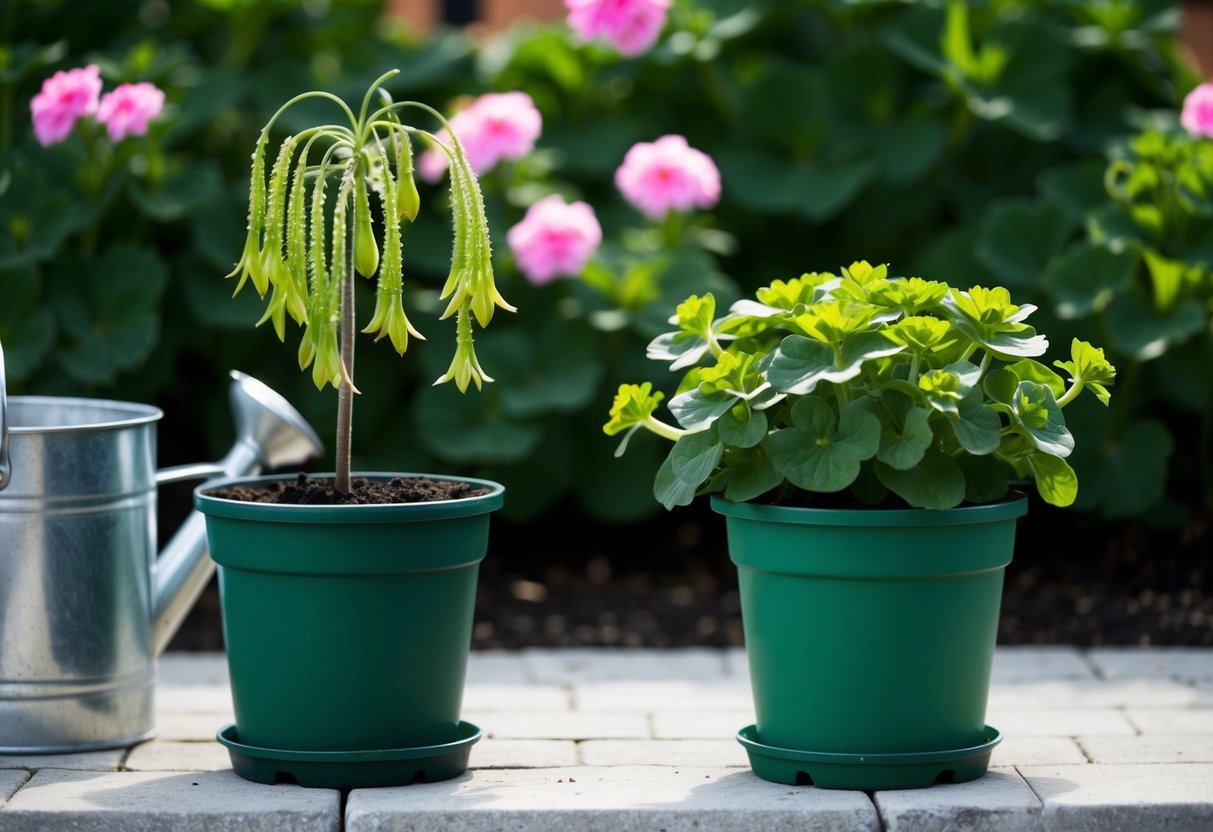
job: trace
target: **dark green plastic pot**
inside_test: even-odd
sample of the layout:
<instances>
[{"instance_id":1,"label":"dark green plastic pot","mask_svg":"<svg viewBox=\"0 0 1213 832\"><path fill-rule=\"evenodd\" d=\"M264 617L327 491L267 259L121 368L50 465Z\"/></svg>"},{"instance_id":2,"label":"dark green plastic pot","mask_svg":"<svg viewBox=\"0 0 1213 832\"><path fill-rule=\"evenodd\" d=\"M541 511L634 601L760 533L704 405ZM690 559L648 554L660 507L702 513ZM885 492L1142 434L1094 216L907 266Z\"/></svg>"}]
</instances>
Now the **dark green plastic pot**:
<instances>
[{"instance_id":1,"label":"dark green plastic pot","mask_svg":"<svg viewBox=\"0 0 1213 832\"><path fill-rule=\"evenodd\" d=\"M1011 561L1016 519L1026 513L1026 498L944 511L807 509L732 503L714 496L711 506L726 517L730 554L739 571L743 622L757 722L739 733L758 775L778 782L861 789L903 788L974 779L984 773L998 733L984 722L1005 566Z\"/></svg>"},{"instance_id":2,"label":"dark green plastic pot","mask_svg":"<svg viewBox=\"0 0 1213 832\"><path fill-rule=\"evenodd\" d=\"M403 781L434 779L411 750L441 747L447 761L432 768L454 777L449 761L452 743L475 742L480 732L459 722L479 565L487 551L489 514L503 504L503 486L493 482L452 477L430 477L469 482L491 489L483 496L449 501L391 505L321 506L258 504L219 499L207 493L224 485L268 483L277 477L210 482L195 492L196 507L205 515L211 555L218 565L222 611L236 724L223 735L233 754L267 761L264 771L237 770L251 779L349 787L393 779L381 769L397 760ZM347 760L354 774L315 781L316 754L327 760ZM379 480L409 474L360 475ZM359 780L358 765L369 774Z\"/></svg>"}]
</instances>

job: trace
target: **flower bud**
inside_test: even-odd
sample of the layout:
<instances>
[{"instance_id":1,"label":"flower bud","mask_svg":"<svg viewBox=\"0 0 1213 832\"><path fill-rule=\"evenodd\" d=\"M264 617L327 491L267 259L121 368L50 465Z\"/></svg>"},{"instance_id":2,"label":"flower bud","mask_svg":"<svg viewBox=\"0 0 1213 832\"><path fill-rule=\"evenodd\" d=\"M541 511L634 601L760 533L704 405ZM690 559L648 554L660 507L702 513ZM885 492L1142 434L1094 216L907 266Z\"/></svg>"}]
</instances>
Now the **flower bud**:
<instances>
[{"instance_id":1,"label":"flower bud","mask_svg":"<svg viewBox=\"0 0 1213 832\"><path fill-rule=\"evenodd\" d=\"M372 277L378 269L379 261L379 251L373 232L365 181L360 177L355 181L354 208L355 213L354 224L354 254L356 271L364 277Z\"/></svg>"}]
</instances>

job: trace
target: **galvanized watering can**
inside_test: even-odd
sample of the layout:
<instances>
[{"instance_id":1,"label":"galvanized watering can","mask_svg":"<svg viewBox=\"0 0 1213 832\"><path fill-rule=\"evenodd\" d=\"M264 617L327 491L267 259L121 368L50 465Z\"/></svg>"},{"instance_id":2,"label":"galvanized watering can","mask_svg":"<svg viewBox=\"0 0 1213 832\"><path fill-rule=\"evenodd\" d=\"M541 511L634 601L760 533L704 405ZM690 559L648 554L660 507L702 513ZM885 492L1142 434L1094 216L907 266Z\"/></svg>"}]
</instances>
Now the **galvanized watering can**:
<instances>
[{"instance_id":1,"label":"galvanized watering can","mask_svg":"<svg viewBox=\"0 0 1213 832\"><path fill-rule=\"evenodd\" d=\"M0 753L50 753L120 747L154 735L153 694L156 660L202 591L215 566L208 554L203 517L194 511L158 558L156 552L156 485L185 479L254 474L265 468L298 464L323 450L315 432L287 401L259 381L235 371L229 396L238 438L228 454L218 462L155 471L155 428L163 412L148 405L81 398L13 397L4 402L3 354L0 350Z\"/></svg>"}]
</instances>

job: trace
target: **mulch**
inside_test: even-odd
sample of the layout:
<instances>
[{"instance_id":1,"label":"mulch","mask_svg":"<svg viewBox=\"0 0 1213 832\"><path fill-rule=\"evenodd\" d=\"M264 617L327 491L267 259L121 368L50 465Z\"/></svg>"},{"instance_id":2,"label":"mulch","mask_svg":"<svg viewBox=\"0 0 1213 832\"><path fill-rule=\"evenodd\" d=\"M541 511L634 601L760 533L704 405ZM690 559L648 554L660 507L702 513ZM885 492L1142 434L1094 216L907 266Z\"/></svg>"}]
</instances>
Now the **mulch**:
<instances>
[{"instance_id":1,"label":"mulch","mask_svg":"<svg viewBox=\"0 0 1213 832\"><path fill-rule=\"evenodd\" d=\"M601 526L579 518L573 507L550 513L548 520L517 526L494 520L489 555L482 565L473 636L475 648L733 646L743 642L736 574L725 549L724 520L698 504L633 526ZM1179 529L1151 530L1140 521L1109 521L1057 511L1036 503L1018 528L1015 559L1007 569L999 636L1000 644L1139 645L1213 645L1213 540L1208 523L1193 522ZM170 647L185 650L222 650L217 593L212 583Z\"/></svg>"}]
</instances>

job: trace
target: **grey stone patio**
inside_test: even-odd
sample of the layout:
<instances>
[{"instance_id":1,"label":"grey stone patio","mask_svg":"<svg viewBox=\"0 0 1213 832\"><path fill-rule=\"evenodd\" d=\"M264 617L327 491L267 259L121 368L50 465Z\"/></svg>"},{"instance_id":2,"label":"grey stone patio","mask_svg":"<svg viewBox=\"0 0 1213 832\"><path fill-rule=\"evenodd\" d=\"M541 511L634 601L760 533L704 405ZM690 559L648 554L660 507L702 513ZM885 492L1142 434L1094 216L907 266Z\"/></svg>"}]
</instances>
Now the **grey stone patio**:
<instances>
[{"instance_id":1,"label":"grey stone patio","mask_svg":"<svg viewBox=\"0 0 1213 832\"><path fill-rule=\"evenodd\" d=\"M999 649L988 717L1007 737L994 754L992 773L975 783L871 794L774 785L753 777L733 733L752 718L744 652L702 650L661 651L547 650L472 654L464 711L487 735L472 752L472 771L447 783L349 792L255 785L236 778L213 733L232 716L224 658L213 654L170 654L161 662L157 739L129 749L75 755L0 757L0 831L13 830L349 830L353 832L519 830L530 832L596 832L712 830L1052 830L1208 832L1213 829L1213 649L1079 649L1048 647Z\"/></svg>"}]
</instances>

